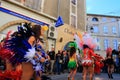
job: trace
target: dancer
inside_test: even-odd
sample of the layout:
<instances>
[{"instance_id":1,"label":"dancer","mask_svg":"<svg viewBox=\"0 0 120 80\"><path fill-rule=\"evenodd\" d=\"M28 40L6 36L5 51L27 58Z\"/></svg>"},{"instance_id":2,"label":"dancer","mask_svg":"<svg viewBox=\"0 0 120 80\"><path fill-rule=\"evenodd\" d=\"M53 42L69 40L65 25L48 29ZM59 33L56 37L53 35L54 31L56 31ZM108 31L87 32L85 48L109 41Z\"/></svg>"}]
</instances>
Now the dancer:
<instances>
[{"instance_id":1,"label":"dancer","mask_svg":"<svg viewBox=\"0 0 120 80\"><path fill-rule=\"evenodd\" d=\"M71 80L74 80L74 78L76 74L78 64L77 64L76 51L75 47L71 47L70 50L70 56L68 64L68 68L70 69L70 72L68 76L68 80L70 80L71 77Z\"/></svg>"},{"instance_id":2,"label":"dancer","mask_svg":"<svg viewBox=\"0 0 120 80\"><path fill-rule=\"evenodd\" d=\"M21 80L22 71L21 64L19 63L14 64L14 63L10 61L14 59L12 58L13 56L13 51L9 50L9 48L7 48L7 45L9 45L5 43L8 43L6 41L8 40L8 36L11 32L12 31L8 32L6 39L5 38L2 42L2 44L0 44L0 56L2 59L3 61L4 59L5 65L5 70L0 71L0 80L9 80L7 79L12 80L12 79L17 80Z\"/></svg>"},{"instance_id":3,"label":"dancer","mask_svg":"<svg viewBox=\"0 0 120 80\"><path fill-rule=\"evenodd\" d=\"M83 47L83 55L82 59L83 73L83 80L86 80L87 73L89 73L89 80L93 80L94 70L94 58L98 58L100 57L95 54L94 53L92 49L91 48L90 49L88 45L84 44Z\"/></svg>"},{"instance_id":4,"label":"dancer","mask_svg":"<svg viewBox=\"0 0 120 80\"><path fill-rule=\"evenodd\" d=\"M44 68L47 63L48 65L48 60L50 60L49 56L47 55L43 49L43 48L42 44L40 40L38 40L36 46L36 51L34 59L31 61L33 65L33 68L35 72L35 77L34 75L35 80L41 80L41 77L43 71L44 73Z\"/></svg>"},{"instance_id":5,"label":"dancer","mask_svg":"<svg viewBox=\"0 0 120 80\"><path fill-rule=\"evenodd\" d=\"M106 53L107 53L106 56L106 62L107 66L108 74L109 79L113 79L112 72L113 74L114 68L114 61L112 55L112 49L111 48L107 48Z\"/></svg>"},{"instance_id":6,"label":"dancer","mask_svg":"<svg viewBox=\"0 0 120 80\"><path fill-rule=\"evenodd\" d=\"M29 35L28 38L28 40L27 40L30 45L33 49L33 51L34 52L27 54L30 55L31 54L31 55L30 57L28 56L29 57L26 56L24 57L29 58L31 58L27 61L22 62L22 68L23 72L22 75L21 80L30 80L32 77L34 72L32 63L31 62L31 61L35 55L35 45L38 38L39 40L40 35L42 34L42 30L40 25L34 25L33 27L32 25L31 32L29 31L31 34L32 35L26 34ZM25 26L30 27L31 26L27 25ZM32 53L34 54L32 56ZM31 28L29 28L29 29L30 29Z\"/></svg>"},{"instance_id":7,"label":"dancer","mask_svg":"<svg viewBox=\"0 0 120 80\"><path fill-rule=\"evenodd\" d=\"M35 54L35 48L34 44L35 45L37 40L40 36L42 33L43 27L42 29L40 25L33 25L31 28L31 25L27 23L26 22L23 26L19 26L18 29L19 30L15 32L9 37L7 37L4 45L1 49L0 47L1 51L0 49L1 52L0 53L1 55L0 56L8 62L9 62L11 67L11 72L13 67L17 67L17 64L20 64L18 65L22 64L22 75L21 80L30 80L33 74L34 73L32 63L31 65L31 60L34 58ZM8 70L7 68L6 70Z\"/></svg>"},{"instance_id":8,"label":"dancer","mask_svg":"<svg viewBox=\"0 0 120 80\"><path fill-rule=\"evenodd\" d=\"M30 36L30 37L28 41L30 44L34 46L34 49L36 44L38 48L38 46L41 48L39 53L38 51L34 56L34 58L38 59L40 60L36 63L39 64L39 67L43 67L42 66L40 62L45 62L45 58L48 57L44 50L43 51L42 44L40 44L40 39L39 41L40 38L39 37L43 35L44 31L48 30L44 27L39 26L41 25L35 25L32 27L32 31L35 35ZM30 61L26 63L25 61L23 64L22 63L24 74L23 72L22 80L30 80L30 79L33 75L34 71L33 68L33 64L31 63L31 59ZM40 76L37 76L37 74L35 75L36 77L35 76L36 80L42 79L41 78L41 71L39 72ZM28 73L29 70L29 75ZM40 54L41 52L41 56ZM42 70L41 68L40 70ZM33 60L33 57L32 58Z\"/></svg>"}]
</instances>

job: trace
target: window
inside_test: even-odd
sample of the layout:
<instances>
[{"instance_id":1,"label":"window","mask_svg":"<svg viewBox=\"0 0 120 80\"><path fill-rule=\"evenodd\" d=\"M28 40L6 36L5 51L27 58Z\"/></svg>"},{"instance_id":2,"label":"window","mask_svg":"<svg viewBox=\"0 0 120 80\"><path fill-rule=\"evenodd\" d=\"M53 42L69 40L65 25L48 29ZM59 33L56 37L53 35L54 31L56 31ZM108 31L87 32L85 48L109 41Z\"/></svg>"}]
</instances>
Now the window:
<instances>
[{"instance_id":1,"label":"window","mask_svg":"<svg viewBox=\"0 0 120 80\"><path fill-rule=\"evenodd\" d=\"M104 41L104 50L106 50L109 46L109 42L106 38Z\"/></svg>"},{"instance_id":2,"label":"window","mask_svg":"<svg viewBox=\"0 0 120 80\"><path fill-rule=\"evenodd\" d=\"M111 18L111 21L114 22L117 20L115 18Z\"/></svg>"},{"instance_id":3,"label":"window","mask_svg":"<svg viewBox=\"0 0 120 80\"><path fill-rule=\"evenodd\" d=\"M99 31L98 26L93 26L93 31L94 33L98 33Z\"/></svg>"},{"instance_id":4,"label":"window","mask_svg":"<svg viewBox=\"0 0 120 80\"><path fill-rule=\"evenodd\" d=\"M97 22L98 20L99 19L95 17L91 19L93 20L91 21Z\"/></svg>"},{"instance_id":5,"label":"window","mask_svg":"<svg viewBox=\"0 0 120 80\"><path fill-rule=\"evenodd\" d=\"M76 0L71 0L71 1L75 6L76 4Z\"/></svg>"},{"instance_id":6,"label":"window","mask_svg":"<svg viewBox=\"0 0 120 80\"><path fill-rule=\"evenodd\" d=\"M113 40L113 48L117 50L118 47L117 43L118 45L118 41L117 40Z\"/></svg>"},{"instance_id":7,"label":"window","mask_svg":"<svg viewBox=\"0 0 120 80\"><path fill-rule=\"evenodd\" d=\"M98 50L100 50L100 45L97 45L96 50L100 51ZM97 43L100 43L100 40L97 38L96 37Z\"/></svg>"},{"instance_id":8,"label":"window","mask_svg":"<svg viewBox=\"0 0 120 80\"><path fill-rule=\"evenodd\" d=\"M71 26L77 27L76 26L76 16L75 15L71 15Z\"/></svg>"},{"instance_id":9,"label":"window","mask_svg":"<svg viewBox=\"0 0 120 80\"><path fill-rule=\"evenodd\" d=\"M75 14L76 14L76 7L72 5L72 13Z\"/></svg>"},{"instance_id":10,"label":"window","mask_svg":"<svg viewBox=\"0 0 120 80\"><path fill-rule=\"evenodd\" d=\"M102 19L103 22L106 22L107 20L104 16Z\"/></svg>"},{"instance_id":11,"label":"window","mask_svg":"<svg viewBox=\"0 0 120 80\"><path fill-rule=\"evenodd\" d=\"M39 10L41 10L41 6L42 0L15 0L17 1L28 7L38 11Z\"/></svg>"},{"instance_id":12,"label":"window","mask_svg":"<svg viewBox=\"0 0 120 80\"><path fill-rule=\"evenodd\" d=\"M109 27L105 26L103 28L104 33L107 34L108 32L108 28Z\"/></svg>"},{"instance_id":13,"label":"window","mask_svg":"<svg viewBox=\"0 0 120 80\"><path fill-rule=\"evenodd\" d=\"M112 33L115 34L117 33L116 27L113 26L112 29Z\"/></svg>"}]
</instances>

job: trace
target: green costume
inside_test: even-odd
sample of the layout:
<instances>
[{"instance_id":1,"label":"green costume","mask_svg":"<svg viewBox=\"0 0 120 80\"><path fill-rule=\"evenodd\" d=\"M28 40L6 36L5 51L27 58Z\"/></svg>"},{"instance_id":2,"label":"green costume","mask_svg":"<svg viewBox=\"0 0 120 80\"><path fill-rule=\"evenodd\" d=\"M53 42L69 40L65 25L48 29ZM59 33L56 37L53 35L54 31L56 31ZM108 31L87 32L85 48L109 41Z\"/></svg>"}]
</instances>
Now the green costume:
<instances>
[{"instance_id":1,"label":"green costume","mask_svg":"<svg viewBox=\"0 0 120 80\"><path fill-rule=\"evenodd\" d=\"M68 68L71 69L75 69L77 66L76 61L73 59L71 57L68 63Z\"/></svg>"}]
</instances>

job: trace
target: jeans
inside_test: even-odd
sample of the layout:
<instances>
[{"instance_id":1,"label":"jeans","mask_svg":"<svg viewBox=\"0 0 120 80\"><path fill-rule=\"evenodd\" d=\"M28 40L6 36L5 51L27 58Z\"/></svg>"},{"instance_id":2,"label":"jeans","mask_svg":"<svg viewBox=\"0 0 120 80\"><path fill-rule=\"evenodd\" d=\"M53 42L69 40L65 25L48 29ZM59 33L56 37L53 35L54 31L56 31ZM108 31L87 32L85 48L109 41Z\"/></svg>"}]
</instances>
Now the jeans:
<instances>
[{"instance_id":1,"label":"jeans","mask_svg":"<svg viewBox=\"0 0 120 80\"><path fill-rule=\"evenodd\" d=\"M56 67L57 65L56 69L57 68L56 70L59 75L61 72L61 62L60 64L57 60L56 62Z\"/></svg>"}]
</instances>

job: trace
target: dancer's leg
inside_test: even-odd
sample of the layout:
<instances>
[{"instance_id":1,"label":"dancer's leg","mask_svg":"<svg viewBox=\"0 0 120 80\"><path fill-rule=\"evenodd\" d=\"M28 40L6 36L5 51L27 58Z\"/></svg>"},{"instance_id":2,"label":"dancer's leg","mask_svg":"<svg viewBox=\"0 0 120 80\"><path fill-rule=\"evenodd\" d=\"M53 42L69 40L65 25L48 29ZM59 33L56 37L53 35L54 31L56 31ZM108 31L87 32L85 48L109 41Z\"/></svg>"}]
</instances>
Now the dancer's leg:
<instances>
[{"instance_id":1,"label":"dancer's leg","mask_svg":"<svg viewBox=\"0 0 120 80\"><path fill-rule=\"evenodd\" d=\"M110 78L113 79L112 73L114 72L114 65L111 65L110 68Z\"/></svg>"},{"instance_id":2,"label":"dancer's leg","mask_svg":"<svg viewBox=\"0 0 120 80\"><path fill-rule=\"evenodd\" d=\"M72 77L71 76L72 80L74 80L76 74L77 68L73 70Z\"/></svg>"},{"instance_id":3,"label":"dancer's leg","mask_svg":"<svg viewBox=\"0 0 120 80\"><path fill-rule=\"evenodd\" d=\"M70 72L68 76L68 80L70 80L71 77L73 73L73 70L70 70Z\"/></svg>"},{"instance_id":4,"label":"dancer's leg","mask_svg":"<svg viewBox=\"0 0 120 80\"><path fill-rule=\"evenodd\" d=\"M35 80L41 80L42 71L39 71L39 74L35 74Z\"/></svg>"},{"instance_id":5,"label":"dancer's leg","mask_svg":"<svg viewBox=\"0 0 120 80\"><path fill-rule=\"evenodd\" d=\"M110 70L110 66L109 64L107 69L108 71L108 77L110 78L111 71Z\"/></svg>"},{"instance_id":6,"label":"dancer's leg","mask_svg":"<svg viewBox=\"0 0 120 80\"><path fill-rule=\"evenodd\" d=\"M22 75L21 80L30 80L32 78L33 74L34 73L32 64L29 62L25 63L24 61L22 64L22 73L23 71Z\"/></svg>"},{"instance_id":7,"label":"dancer's leg","mask_svg":"<svg viewBox=\"0 0 120 80\"><path fill-rule=\"evenodd\" d=\"M83 80L86 80L87 71L87 67L83 66L83 76L82 74Z\"/></svg>"},{"instance_id":8,"label":"dancer's leg","mask_svg":"<svg viewBox=\"0 0 120 80\"><path fill-rule=\"evenodd\" d=\"M93 80L94 71L94 67L93 66L89 66L88 68L89 72L89 77L90 79L88 80Z\"/></svg>"}]
</instances>

